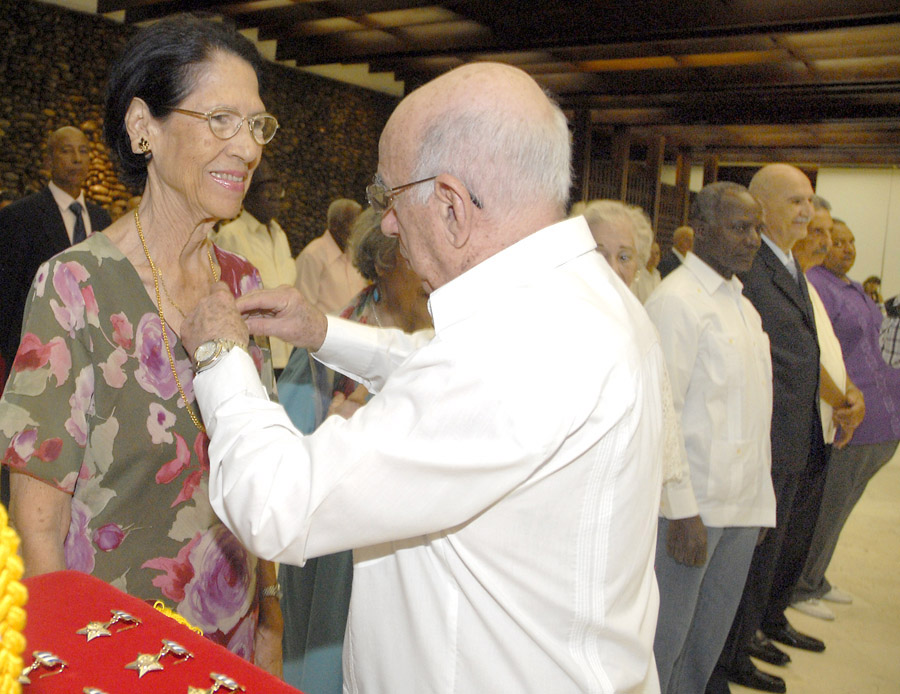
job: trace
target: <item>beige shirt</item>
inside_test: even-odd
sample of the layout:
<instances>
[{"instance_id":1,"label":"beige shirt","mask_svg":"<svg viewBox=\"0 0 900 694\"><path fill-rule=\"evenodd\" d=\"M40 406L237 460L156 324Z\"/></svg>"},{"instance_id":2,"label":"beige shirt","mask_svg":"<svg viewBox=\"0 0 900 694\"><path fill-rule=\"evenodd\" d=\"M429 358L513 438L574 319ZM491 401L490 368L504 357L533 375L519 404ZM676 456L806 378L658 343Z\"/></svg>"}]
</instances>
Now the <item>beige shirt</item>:
<instances>
[{"instance_id":1,"label":"beige shirt","mask_svg":"<svg viewBox=\"0 0 900 694\"><path fill-rule=\"evenodd\" d=\"M826 309L815 287L807 279L807 286L813 308L820 353L820 362L841 392L846 393L847 385L847 374L840 344L834 332L832 324ZM836 428L832 418L833 414L833 407L820 397L820 412L825 443L833 443L836 433Z\"/></svg>"},{"instance_id":2,"label":"beige shirt","mask_svg":"<svg viewBox=\"0 0 900 694\"><path fill-rule=\"evenodd\" d=\"M254 265L259 273L264 288L271 289L283 285L294 285L296 278L296 268L285 232L275 220L271 221L268 227L260 222L247 211L242 209L241 215L221 227L211 237L214 243L224 249L241 255ZM277 338L271 338L270 343L274 367L279 370L285 367L293 347Z\"/></svg>"},{"instance_id":3,"label":"beige shirt","mask_svg":"<svg viewBox=\"0 0 900 694\"><path fill-rule=\"evenodd\" d=\"M308 301L325 313L336 315L369 283L353 265L348 251L342 252L330 233L326 231L323 235L309 243L298 256L296 262L296 286Z\"/></svg>"}]
</instances>

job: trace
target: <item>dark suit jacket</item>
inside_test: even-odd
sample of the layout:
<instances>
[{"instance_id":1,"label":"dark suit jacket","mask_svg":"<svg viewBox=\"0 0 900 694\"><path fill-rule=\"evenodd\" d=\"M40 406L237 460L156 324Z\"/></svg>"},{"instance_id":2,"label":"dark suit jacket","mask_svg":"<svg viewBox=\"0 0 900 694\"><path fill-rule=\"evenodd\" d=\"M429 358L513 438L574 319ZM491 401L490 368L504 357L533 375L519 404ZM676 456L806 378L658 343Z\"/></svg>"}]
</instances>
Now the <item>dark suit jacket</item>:
<instances>
[{"instance_id":1,"label":"dark suit jacket","mask_svg":"<svg viewBox=\"0 0 900 694\"><path fill-rule=\"evenodd\" d=\"M821 427L818 412L818 395L820 358L813 311L805 281L797 282L771 249L763 241L749 272L739 277L744 285L743 293L753 304L761 316L763 327L770 339L773 373L773 414L771 431L773 476L799 473L805 469L811 444L815 436L821 437ZM798 277L804 277L797 264Z\"/></svg>"},{"instance_id":2,"label":"dark suit jacket","mask_svg":"<svg viewBox=\"0 0 900 694\"><path fill-rule=\"evenodd\" d=\"M70 244L62 216L49 188L45 188L39 192L15 202L0 210L0 277L0 315L2 319L0 331L0 352L10 367L18 347L25 305L30 285L41 263L67 248ZM112 224L109 212L87 201L87 209L93 231L99 231Z\"/></svg>"},{"instance_id":3,"label":"dark suit jacket","mask_svg":"<svg viewBox=\"0 0 900 694\"><path fill-rule=\"evenodd\" d=\"M670 248L662 257L657 267L657 269L660 273L661 278L664 278L681 264L682 262L674 252Z\"/></svg>"}]
</instances>

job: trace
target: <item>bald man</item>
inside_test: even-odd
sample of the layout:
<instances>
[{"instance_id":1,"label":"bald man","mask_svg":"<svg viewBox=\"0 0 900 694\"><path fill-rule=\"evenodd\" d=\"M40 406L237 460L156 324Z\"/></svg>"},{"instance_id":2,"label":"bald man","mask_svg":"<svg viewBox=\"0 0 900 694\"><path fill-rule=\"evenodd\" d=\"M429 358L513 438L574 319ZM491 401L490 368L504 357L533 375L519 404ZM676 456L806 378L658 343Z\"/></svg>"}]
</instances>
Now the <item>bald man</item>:
<instances>
[{"instance_id":1,"label":"bald man","mask_svg":"<svg viewBox=\"0 0 900 694\"><path fill-rule=\"evenodd\" d=\"M662 257L657 268L660 274L661 278L664 278L676 268L683 263L686 255L692 249L694 236L694 230L689 226L682 226L675 229L673 233L673 245Z\"/></svg>"},{"instance_id":2,"label":"bald man","mask_svg":"<svg viewBox=\"0 0 900 694\"><path fill-rule=\"evenodd\" d=\"M197 358L195 389L212 441L210 499L218 514L253 553L297 565L311 557L354 547L354 580L344 650L344 688L350 692L658 692L652 649L658 603L653 564L661 472L663 358L655 331L637 301L598 253L584 218L564 220L570 184L570 145L565 116L526 73L508 66L483 63L458 68L411 93L397 107L380 137L378 174L367 195L429 294L435 330L433 339L342 321L310 308L294 288L256 293L238 305L216 289L185 324L182 336ZM331 417L313 434L301 436L278 405L267 402L245 347L249 328L306 347L322 362L364 383L375 396L349 420ZM554 353L579 377L568 380L541 366Z\"/></svg>"},{"instance_id":3,"label":"bald man","mask_svg":"<svg viewBox=\"0 0 900 694\"><path fill-rule=\"evenodd\" d=\"M352 225L363 209L355 200L341 198L331 202L327 212L327 227L323 235L310 242L297 257L295 267L295 285L309 302L323 312L338 315L357 294L369 284L352 262L352 250L347 246Z\"/></svg>"},{"instance_id":4,"label":"bald man","mask_svg":"<svg viewBox=\"0 0 900 694\"><path fill-rule=\"evenodd\" d=\"M807 235L807 226L813 214L813 188L805 173L784 163L764 166L754 176L748 188L762 205L765 222L763 242L749 271L741 276L745 295L759 313L770 342L773 373L773 409L771 426L772 480L776 498L776 527L769 529L755 551L738 611L707 692L718 694L728 692L728 681L769 692L786 692L784 679L758 669L750 659L750 655L776 665L785 665L791 658L771 641L813 651L825 649L823 642L794 630L783 613L789 604L809 548L821 501L827 460L818 408L820 357L814 314L805 278L791 250L795 243ZM767 638L758 637L758 629Z\"/></svg>"},{"instance_id":5,"label":"bald man","mask_svg":"<svg viewBox=\"0 0 900 694\"><path fill-rule=\"evenodd\" d=\"M87 177L90 163L90 149L86 135L76 128L67 126L52 132L47 143L47 163L52 178L47 187L0 210L0 262L3 266L3 281L0 285L0 309L3 319L0 331L0 352L8 364L12 363L19 344L22 321L27 295L37 269L44 261L95 231L105 228L111 223L110 215L104 209L85 200L82 188ZM75 202L81 207L77 213L72 207Z\"/></svg>"}]
</instances>

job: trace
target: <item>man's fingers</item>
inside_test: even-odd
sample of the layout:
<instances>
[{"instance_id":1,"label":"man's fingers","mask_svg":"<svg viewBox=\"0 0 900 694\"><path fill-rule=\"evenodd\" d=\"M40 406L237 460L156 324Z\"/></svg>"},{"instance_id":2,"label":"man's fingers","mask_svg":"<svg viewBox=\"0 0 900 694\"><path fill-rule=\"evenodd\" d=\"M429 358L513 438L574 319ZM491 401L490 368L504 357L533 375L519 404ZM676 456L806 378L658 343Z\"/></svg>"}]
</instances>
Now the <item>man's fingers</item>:
<instances>
[{"instance_id":1,"label":"man's fingers","mask_svg":"<svg viewBox=\"0 0 900 694\"><path fill-rule=\"evenodd\" d=\"M237 299L236 304L239 311L245 316L262 315L270 316L279 314L289 307L291 293L289 288L283 287L270 290L256 290L247 293Z\"/></svg>"}]
</instances>

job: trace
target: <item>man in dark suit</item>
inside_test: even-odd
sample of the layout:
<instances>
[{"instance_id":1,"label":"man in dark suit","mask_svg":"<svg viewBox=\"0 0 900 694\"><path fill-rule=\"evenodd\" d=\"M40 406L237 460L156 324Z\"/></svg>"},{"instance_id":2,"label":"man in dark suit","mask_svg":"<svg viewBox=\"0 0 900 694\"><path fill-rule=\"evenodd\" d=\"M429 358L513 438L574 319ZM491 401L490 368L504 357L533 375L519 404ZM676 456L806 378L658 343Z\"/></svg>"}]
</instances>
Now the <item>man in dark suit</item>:
<instances>
[{"instance_id":1,"label":"man in dark suit","mask_svg":"<svg viewBox=\"0 0 900 694\"><path fill-rule=\"evenodd\" d=\"M0 331L0 353L10 369L18 348L25 304L30 285L41 263L95 231L99 231L111 223L110 215L103 208L86 201L82 189L90 165L90 151L87 137L77 128L66 126L53 132L48 139L47 150L51 179L47 187L0 210L0 273L3 279L0 289L0 315L3 319Z\"/></svg>"},{"instance_id":2,"label":"man in dark suit","mask_svg":"<svg viewBox=\"0 0 900 694\"><path fill-rule=\"evenodd\" d=\"M813 311L802 270L791 254L793 244L806 235L812 209L813 190L808 178L797 168L782 164L765 165L753 178L748 188L763 206L766 228L761 247L749 272L742 276L745 296L756 306L770 340L773 370L772 477L776 498L776 528L769 529L755 551L741 601L727 641L707 690L708 694L729 692L727 681L770 692L786 692L784 679L759 670L750 659L750 655L780 666L791 659L771 642L775 641L811 651L825 650L822 641L795 631L783 615L803 566L818 515L825 478L826 457L818 407L819 351Z\"/></svg>"},{"instance_id":3,"label":"man in dark suit","mask_svg":"<svg viewBox=\"0 0 900 694\"><path fill-rule=\"evenodd\" d=\"M664 278L682 263L686 254L692 249L694 233L692 228L688 226L680 226L673 233L673 245L662 257L657 267L661 277Z\"/></svg>"}]
</instances>

